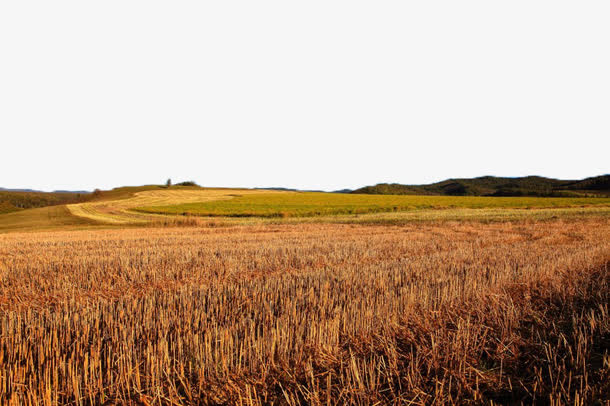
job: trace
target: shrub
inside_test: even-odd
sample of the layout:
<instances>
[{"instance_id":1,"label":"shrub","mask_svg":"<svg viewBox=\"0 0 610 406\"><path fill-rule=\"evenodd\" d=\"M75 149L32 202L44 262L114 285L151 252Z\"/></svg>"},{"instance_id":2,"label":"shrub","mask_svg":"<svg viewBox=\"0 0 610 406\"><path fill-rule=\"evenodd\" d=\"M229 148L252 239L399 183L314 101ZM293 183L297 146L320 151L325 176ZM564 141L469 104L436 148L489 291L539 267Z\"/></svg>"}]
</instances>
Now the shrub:
<instances>
[{"instance_id":1,"label":"shrub","mask_svg":"<svg viewBox=\"0 0 610 406\"><path fill-rule=\"evenodd\" d=\"M199 186L196 182L192 181L186 181L176 184L178 186Z\"/></svg>"}]
</instances>

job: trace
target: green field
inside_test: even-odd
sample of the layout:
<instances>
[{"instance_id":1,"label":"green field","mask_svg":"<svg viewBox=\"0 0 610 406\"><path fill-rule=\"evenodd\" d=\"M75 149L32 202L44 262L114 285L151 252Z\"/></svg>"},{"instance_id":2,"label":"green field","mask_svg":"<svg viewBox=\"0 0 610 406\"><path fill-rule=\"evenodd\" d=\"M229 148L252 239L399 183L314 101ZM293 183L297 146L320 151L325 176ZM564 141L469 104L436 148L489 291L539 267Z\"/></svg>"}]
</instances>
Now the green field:
<instances>
[{"instance_id":1,"label":"green field","mask_svg":"<svg viewBox=\"0 0 610 406\"><path fill-rule=\"evenodd\" d=\"M189 225L206 223L205 217L225 217L222 224L236 224L270 222L320 222L398 224L420 221L507 221L529 219L543 220L557 218L610 217L610 198L577 198L434 196L343 194L299 192L274 192L257 190L193 188L181 187L164 188L152 186L122 188L106 191L84 203L21 210L13 213L0 214L0 233L19 231L73 229L111 227L181 225L185 216L191 216Z\"/></svg>"},{"instance_id":2,"label":"green field","mask_svg":"<svg viewBox=\"0 0 610 406\"><path fill-rule=\"evenodd\" d=\"M159 206L137 207L135 211L146 213L181 215L239 217L301 217L396 212L429 209L441 209L462 208L466 209L503 208L544 208L610 206L610 198L550 198L528 197L475 197L429 196L371 195L319 193L262 193L249 195L237 195L233 199Z\"/></svg>"}]
</instances>

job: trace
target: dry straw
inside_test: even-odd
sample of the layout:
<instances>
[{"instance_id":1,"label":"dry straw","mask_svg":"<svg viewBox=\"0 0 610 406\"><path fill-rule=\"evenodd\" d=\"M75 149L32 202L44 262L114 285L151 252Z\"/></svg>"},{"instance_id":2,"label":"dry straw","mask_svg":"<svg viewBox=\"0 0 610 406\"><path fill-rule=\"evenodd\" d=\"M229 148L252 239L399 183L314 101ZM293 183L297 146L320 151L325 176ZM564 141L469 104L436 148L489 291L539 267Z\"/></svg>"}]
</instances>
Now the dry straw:
<instances>
[{"instance_id":1,"label":"dry straw","mask_svg":"<svg viewBox=\"0 0 610 406\"><path fill-rule=\"evenodd\" d=\"M610 225L607 220L580 220L571 222L478 224L433 224L393 227L317 224L222 227L159 228L0 235L0 404L95 404L315 404L470 404L510 403L585 404L607 400L610 372L608 338L610 333L609 300Z\"/></svg>"}]
</instances>

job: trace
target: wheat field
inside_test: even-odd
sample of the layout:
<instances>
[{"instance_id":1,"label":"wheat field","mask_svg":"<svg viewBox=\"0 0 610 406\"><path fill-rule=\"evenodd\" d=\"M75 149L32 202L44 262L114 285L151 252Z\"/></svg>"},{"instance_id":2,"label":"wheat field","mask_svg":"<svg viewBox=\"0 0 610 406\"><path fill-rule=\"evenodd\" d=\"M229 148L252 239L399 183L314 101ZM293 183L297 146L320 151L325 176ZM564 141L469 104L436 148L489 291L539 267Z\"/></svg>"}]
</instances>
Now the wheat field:
<instances>
[{"instance_id":1,"label":"wheat field","mask_svg":"<svg viewBox=\"0 0 610 406\"><path fill-rule=\"evenodd\" d=\"M404 225L300 224L173 228L152 228L0 234L0 403L9 405L98 404L170 405L185 404L287 405L460 404L607 404L610 387L610 308L610 222L603 218L491 223L446 222Z\"/></svg>"}]
</instances>

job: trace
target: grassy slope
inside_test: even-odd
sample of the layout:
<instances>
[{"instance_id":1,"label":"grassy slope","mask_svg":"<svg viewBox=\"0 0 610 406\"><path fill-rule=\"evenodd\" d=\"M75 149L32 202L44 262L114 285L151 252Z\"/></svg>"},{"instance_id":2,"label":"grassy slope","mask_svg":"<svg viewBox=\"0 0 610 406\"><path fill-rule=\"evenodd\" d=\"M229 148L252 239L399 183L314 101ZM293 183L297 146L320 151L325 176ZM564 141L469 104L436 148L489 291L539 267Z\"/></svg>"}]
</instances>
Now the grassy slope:
<instances>
[{"instance_id":1,"label":"grassy slope","mask_svg":"<svg viewBox=\"0 0 610 406\"><path fill-rule=\"evenodd\" d=\"M597 205L610 206L610 198L538 198L534 197L512 198L433 196L395 196L312 193L284 193L282 194L261 194L242 196L227 200L159 206L140 207L135 210L146 213L169 214L185 214L205 216L252 217L300 217L328 215L359 214L404 211L428 209L459 208L481 209L486 208L543 208L589 206Z\"/></svg>"},{"instance_id":2,"label":"grassy slope","mask_svg":"<svg viewBox=\"0 0 610 406\"><path fill-rule=\"evenodd\" d=\"M128 186L115 188L111 190L106 191L102 191L99 196L96 196L92 201L106 201L121 200L129 198L134 196L137 192L151 191L160 190L158 191L167 190L167 188L161 186L155 185L145 185L143 186ZM172 189L182 189L182 187L172 187Z\"/></svg>"},{"instance_id":3,"label":"grassy slope","mask_svg":"<svg viewBox=\"0 0 610 406\"><path fill-rule=\"evenodd\" d=\"M64 204L37 208L26 209L12 212L0 213L0 232L46 230L73 228L93 227L103 225L99 222L94 220L73 215L71 211ZM140 187L124 187L102 192L100 196L92 197L92 200L103 201L119 200L127 198L140 191L163 189L157 186L144 186ZM67 200L66 203L76 203L76 200Z\"/></svg>"},{"instance_id":4,"label":"grassy slope","mask_svg":"<svg viewBox=\"0 0 610 406\"><path fill-rule=\"evenodd\" d=\"M367 195L257 191L253 190L207 189L192 187L173 187L169 189L157 186L119 188L96 195L91 202L68 206L64 205L24 210L18 212L0 215L0 232L103 227L123 227L133 225L186 225L176 220L185 219L179 215L187 214L196 216L231 217L235 220L226 220L227 224L275 221L286 222L297 222L386 223L398 224L416 221L448 221L461 220L484 221L508 221L527 218L539 219L610 216L610 198L547 198L525 197L517 198L430 196ZM188 225L204 224L193 220Z\"/></svg>"},{"instance_id":5,"label":"grassy slope","mask_svg":"<svg viewBox=\"0 0 610 406\"><path fill-rule=\"evenodd\" d=\"M181 225L186 224L181 217L173 221L172 217L148 215L129 211L132 207L149 204L170 204L215 199L230 198L236 193L259 193L258 191L234 189L212 188L203 188L195 186L174 186L170 188L154 185L132 187L123 187L101 192L92 196L87 202L75 204L24 210L14 213L0 214L0 232L71 229L98 227L120 227L150 225ZM192 226L192 222L185 222Z\"/></svg>"},{"instance_id":6,"label":"grassy slope","mask_svg":"<svg viewBox=\"0 0 610 406\"><path fill-rule=\"evenodd\" d=\"M106 223L119 224L144 224L158 221L169 216L135 211L133 209L139 207L154 207L195 203L199 204L204 202L220 200L232 199L236 196L262 193L275 194L284 192L263 192L256 190L215 188L185 187L172 187L158 190L138 190L127 198L108 200L101 199L97 201L68 206L72 214Z\"/></svg>"},{"instance_id":7,"label":"grassy slope","mask_svg":"<svg viewBox=\"0 0 610 406\"><path fill-rule=\"evenodd\" d=\"M91 226L100 224L90 220L72 215L65 205L53 206L31 209L0 215L0 232L17 231L25 231L55 229L61 228Z\"/></svg>"}]
</instances>

